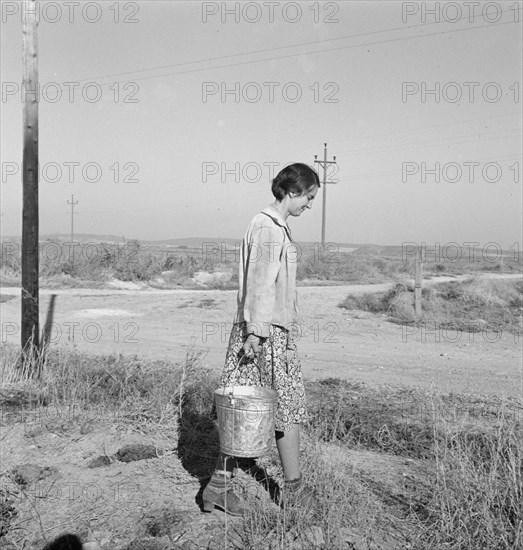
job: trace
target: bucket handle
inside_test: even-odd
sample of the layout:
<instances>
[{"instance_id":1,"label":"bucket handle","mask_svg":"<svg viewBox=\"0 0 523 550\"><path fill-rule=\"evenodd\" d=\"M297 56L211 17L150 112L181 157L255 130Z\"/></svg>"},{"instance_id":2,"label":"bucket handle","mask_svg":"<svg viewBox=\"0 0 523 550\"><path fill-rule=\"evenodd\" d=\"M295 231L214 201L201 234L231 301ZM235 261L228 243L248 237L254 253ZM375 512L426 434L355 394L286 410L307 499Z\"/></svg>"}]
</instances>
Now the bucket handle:
<instances>
[{"instance_id":1,"label":"bucket handle","mask_svg":"<svg viewBox=\"0 0 523 550\"><path fill-rule=\"evenodd\" d=\"M242 347L238 353L238 355L240 358L236 367L235 370L240 367L241 363L244 359L249 359L245 354ZM254 361L259 373L260 379L260 384L263 384L261 368L259 364L256 355ZM229 398L231 406L234 405L234 387L233 385L229 394ZM272 386L274 387L274 372L273 374Z\"/></svg>"},{"instance_id":2,"label":"bucket handle","mask_svg":"<svg viewBox=\"0 0 523 550\"><path fill-rule=\"evenodd\" d=\"M261 367L259 363L259 356L255 355L253 359L256 366L257 367L260 378L260 384L263 384ZM238 362L237 366L235 370L240 367L241 363L243 359L248 359L244 352L243 347L239 350L238 355L240 358ZM274 372L273 375L272 386L274 386Z\"/></svg>"}]
</instances>

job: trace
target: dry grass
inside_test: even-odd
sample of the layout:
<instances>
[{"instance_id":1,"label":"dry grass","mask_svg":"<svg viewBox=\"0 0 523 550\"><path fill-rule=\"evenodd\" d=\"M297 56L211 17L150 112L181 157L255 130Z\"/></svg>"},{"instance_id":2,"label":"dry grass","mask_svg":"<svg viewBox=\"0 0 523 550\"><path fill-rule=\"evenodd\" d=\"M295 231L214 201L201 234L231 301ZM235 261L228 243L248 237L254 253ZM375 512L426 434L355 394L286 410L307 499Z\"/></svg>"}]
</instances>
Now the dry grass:
<instances>
[{"instance_id":1,"label":"dry grass","mask_svg":"<svg viewBox=\"0 0 523 550\"><path fill-rule=\"evenodd\" d=\"M523 301L523 280L505 280L485 279L478 277L472 277L464 281L455 281L436 284L422 288L422 317L416 321L414 305L414 289L411 284L399 283L386 293L368 293L361 295L349 295L339 306L348 309L359 309L376 313L386 313L392 321L404 323L433 323L444 329L476 332L483 330L495 332L508 331L515 334L521 334L523 327L522 323Z\"/></svg>"},{"instance_id":2,"label":"dry grass","mask_svg":"<svg viewBox=\"0 0 523 550\"><path fill-rule=\"evenodd\" d=\"M5 413L11 409L24 408L30 409L42 405L66 412L71 418L105 418L118 422L142 424L155 429L176 430L180 396L183 392L183 373L191 364L189 356L183 368L164 361L152 361L118 355L93 356L69 350L55 349L45 355L21 360L16 349L10 346L3 346L0 367L2 382L0 389L0 405ZM29 364L36 373L41 372L39 377L30 376Z\"/></svg>"},{"instance_id":3,"label":"dry grass","mask_svg":"<svg viewBox=\"0 0 523 550\"><path fill-rule=\"evenodd\" d=\"M205 254L203 249L142 244L134 239L124 244L108 243L97 243L90 248L81 248L73 259L68 241L47 241L41 243L40 271L43 286L94 287L102 285L113 278L124 281L136 281L146 283L157 288L171 288L179 286L195 286L193 279L197 272L215 273L220 272L230 274L230 279L211 281L207 286L211 288L237 288L237 275L238 255L233 248L222 254ZM401 247L388 247L389 251L382 251L377 247L364 247L352 253L338 251L335 244L329 243L324 250L317 245L302 247L298 262L297 277L299 281L332 281L363 284L387 282L398 282L414 274L413 257L403 258ZM485 272L504 273L522 272L523 261L510 255L504 256L502 264L486 261L480 254L472 262L465 258L455 261L425 263L423 269L426 276ZM7 286L20 286L21 270L19 246L15 243L2 243L0 254L0 284Z\"/></svg>"},{"instance_id":4,"label":"dry grass","mask_svg":"<svg viewBox=\"0 0 523 550\"><path fill-rule=\"evenodd\" d=\"M387 388L379 390L335 380L328 380L319 384L314 397L312 431L319 438L328 442L338 441L349 448L364 448L421 461L427 469L410 496L410 506L405 515L406 524L403 530L413 547L427 549L519 548L523 541L523 406L521 401L457 395L427 395L421 391Z\"/></svg>"},{"instance_id":5,"label":"dry grass","mask_svg":"<svg viewBox=\"0 0 523 550\"><path fill-rule=\"evenodd\" d=\"M407 388L376 388L334 379L309 384L310 420L305 427L302 445L303 470L308 481L315 489L320 501L318 510L287 512L275 505L264 490L247 475L239 476L253 509L244 519L229 526L229 546L253 550L326 548L333 549L444 549L455 550L484 548L506 550L521 547L523 540L523 431L522 426L523 402L477 396L439 395ZM202 354L190 348L183 365L120 356L93 356L56 349L46 357L40 379L29 379L16 369L17 351L4 346L0 366L3 378L0 394L3 411L45 406L68 410L71 416L103 419L178 440L178 455L185 470L202 481L211 473L218 450L213 394L218 382L217 375L198 366ZM270 477L281 482L281 469L275 449L271 455L257 461Z\"/></svg>"},{"instance_id":6,"label":"dry grass","mask_svg":"<svg viewBox=\"0 0 523 550\"><path fill-rule=\"evenodd\" d=\"M487 548L498 549L520 548L523 543L523 452L521 423L517 424L505 417L503 409L499 409L496 423L486 432L472 427L457 430L451 425L440 431L435 438L434 449L435 471L432 476L434 489L420 517L425 548Z\"/></svg>"}]
</instances>

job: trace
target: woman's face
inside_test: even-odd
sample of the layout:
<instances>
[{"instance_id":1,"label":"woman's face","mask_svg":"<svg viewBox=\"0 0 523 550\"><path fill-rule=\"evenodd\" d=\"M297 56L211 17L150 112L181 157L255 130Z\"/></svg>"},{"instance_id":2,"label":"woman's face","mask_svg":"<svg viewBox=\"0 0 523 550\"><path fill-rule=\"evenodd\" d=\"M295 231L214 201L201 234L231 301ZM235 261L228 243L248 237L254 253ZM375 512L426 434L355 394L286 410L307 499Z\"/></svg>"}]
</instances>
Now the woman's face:
<instances>
[{"instance_id":1,"label":"woman's face","mask_svg":"<svg viewBox=\"0 0 523 550\"><path fill-rule=\"evenodd\" d=\"M319 188L315 186L302 195L290 194L289 214L293 216L300 216L306 209L310 209Z\"/></svg>"}]
</instances>

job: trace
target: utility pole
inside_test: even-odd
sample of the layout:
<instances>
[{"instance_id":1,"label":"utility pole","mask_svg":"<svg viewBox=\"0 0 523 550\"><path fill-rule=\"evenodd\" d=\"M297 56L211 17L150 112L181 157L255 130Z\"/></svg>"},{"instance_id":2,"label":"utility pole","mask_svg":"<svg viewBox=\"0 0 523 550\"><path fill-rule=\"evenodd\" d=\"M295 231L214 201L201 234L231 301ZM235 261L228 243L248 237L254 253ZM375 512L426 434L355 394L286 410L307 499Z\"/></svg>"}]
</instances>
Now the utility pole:
<instances>
[{"instance_id":1,"label":"utility pole","mask_svg":"<svg viewBox=\"0 0 523 550\"><path fill-rule=\"evenodd\" d=\"M21 332L22 355L28 358L34 358L33 353L39 346L39 220L38 197L39 172L38 125L38 46L36 4L35 0L30 0L23 22L22 30L23 38L23 165L22 176L23 192L22 249ZM30 369L28 374L35 375L37 366L33 362L29 365L22 360L22 366Z\"/></svg>"},{"instance_id":2,"label":"utility pole","mask_svg":"<svg viewBox=\"0 0 523 550\"><path fill-rule=\"evenodd\" d=\"M415 301L415 313L418 320L421 319L422 313L422 283L423 279L422 274L422 258L421 251L419 246L416 247L415 268L415 295L414 293Z\"/></svg>"},{"instance_id":3,"label":"utility pole","mask_svg":"<svg viewBox=\"0 0 523 550\"><path fill-rule=\"evenodd\" d=\"M78 201L74 201L74 194L72 194L71 197L71 201L67 200L67 204L71 205L71 239L72 259L72 263L74 263L74 210L74 206L78 204Z\"/></svg>"},{"instance_id":4,"label":"utility pole","mask_svg":"<svg viewBox=\"0 0 523 550\"><path fill-rule=\"evenodd\" d=\"M338 182L332 181L327 181L327 169L328 165L332 164L336 164L336 156L333 157L333 161L327 161L327 143L324 143L324 160L322 161L317 160L317 155L315 155L314 163L316 163L323 167L323 191L322 214L322 223L321 244L323 248L325 245L325 237L326 215L326 183L332 184Z\"/></svg>"}]
</instances>

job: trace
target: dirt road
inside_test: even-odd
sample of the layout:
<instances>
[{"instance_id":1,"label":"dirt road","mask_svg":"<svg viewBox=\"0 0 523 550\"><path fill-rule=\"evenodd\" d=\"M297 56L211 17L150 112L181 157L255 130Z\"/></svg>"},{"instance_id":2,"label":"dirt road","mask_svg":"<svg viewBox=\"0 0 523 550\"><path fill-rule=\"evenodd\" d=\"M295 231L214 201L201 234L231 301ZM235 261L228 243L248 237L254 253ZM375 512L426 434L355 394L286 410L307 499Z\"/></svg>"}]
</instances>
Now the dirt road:
<instances>
[{"instance_id":1,"label":"dirt road","mask_svg":"<svg viewBox=\"0 0 523 550\"><path fill-rule=\"evenodd\" d=\"M298 288L303 331L298 344L305 379L336 377L363 381L373 384L403 384L440 390L514 396L521 397L523 384L521 339L513 334L477 333L462 333L427 327L416 328L389 323L384 316L344 310L337 306L348 294L386 290L390 284L305 287ZM135 354L151 358L165 358L181 364L189 347L204 351L202 365L221 371L232 321L236 306L236 290L182 290L76 289L50 290L42 289L41 294L41 325L45 320L51 295L56 294L53 328L51 335L53 345L74 348L85 352ZM20 339L20 288L3 288L1 294L2 342L18 343ZM441 277L432 282L443 282L446 278Z\"/></svg>"}]
</instances>

